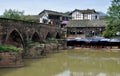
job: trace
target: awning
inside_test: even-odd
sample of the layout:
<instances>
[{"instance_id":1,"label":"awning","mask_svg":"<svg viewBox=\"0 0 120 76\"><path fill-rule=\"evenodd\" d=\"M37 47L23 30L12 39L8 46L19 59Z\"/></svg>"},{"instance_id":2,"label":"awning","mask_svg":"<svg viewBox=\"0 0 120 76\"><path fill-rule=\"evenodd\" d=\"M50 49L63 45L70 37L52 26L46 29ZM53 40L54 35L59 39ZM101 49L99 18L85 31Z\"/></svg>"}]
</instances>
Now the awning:
<instances>
[{"instance_id":1,"label":"awning","mask_svg":"<svg viewBox=\"0 0 120 76\"><path fill-rule=\"evenodd\" d=\"M120 40L116 39L117 38L113 38L109 40L111 41L109 42L120 42Z\"/></svg>"},{"instance_id":2,"label":"awning","mask_svg":"<svg viewBox=\"0 0 120 76\"><path fill-rule=\"evenodd\" d=\"M62 24L68 24L68 21L62 21L61 25Z\"/></svg>"}]
</instances>

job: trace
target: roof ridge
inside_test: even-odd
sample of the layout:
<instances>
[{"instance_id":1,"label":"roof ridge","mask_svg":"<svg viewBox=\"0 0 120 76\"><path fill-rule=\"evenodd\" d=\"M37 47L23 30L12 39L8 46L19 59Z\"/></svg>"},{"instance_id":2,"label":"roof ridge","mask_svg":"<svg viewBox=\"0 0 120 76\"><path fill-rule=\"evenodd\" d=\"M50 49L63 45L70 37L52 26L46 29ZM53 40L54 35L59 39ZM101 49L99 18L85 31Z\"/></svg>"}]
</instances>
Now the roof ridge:
<instances>
[{"instance_id":1,"label":"roof ridge","mask_svg":"<svg viewBox=\"0 0 120 76\"><path fill-rule=\"evenodd\" d=\"M47 10L45 9L44 11L56 12L57 13L63 13L61 12L51 10Z\"/></svg>"},{"instance_id":2,"label":"roof ridge","mask_svg":"<svg viewBox=\"0 0 120 76\"><path fill-rule=\"evenodd\" d=\"M79 10L81 9L75 9L75 10L70 13L74 13L72 12L76 11L84 13L99 13L94 9L85 9Z\"/></svg>"}]
</instances>

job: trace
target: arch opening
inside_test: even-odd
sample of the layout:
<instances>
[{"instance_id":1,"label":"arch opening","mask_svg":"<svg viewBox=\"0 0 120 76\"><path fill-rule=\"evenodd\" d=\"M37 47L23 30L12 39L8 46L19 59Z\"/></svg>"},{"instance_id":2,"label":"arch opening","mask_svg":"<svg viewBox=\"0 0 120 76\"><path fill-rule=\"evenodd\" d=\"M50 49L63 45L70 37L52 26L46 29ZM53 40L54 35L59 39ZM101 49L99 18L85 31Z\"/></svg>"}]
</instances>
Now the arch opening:
<instances>
[{"instance_id":1,"label":"arch opening","mask_svg":"<svg viewBox=\"0 0 120 76\"><path fill-rule=\"evenodd\" d=\"M21 35L18 31L14 30L9 34L9 35L6 41L6 44L12 46L10 45L18 47L23 48L24 46L23 40Z\"/></svg>"},{"instance_id":2,"label":"arch opening","mask_svg":"<svg viewBox=\"0 0 120 76\"><path fill-rule=\"evenodd\" d=\"M39 42L40 40L40 38L37 32L35 32L32 37L32 41L35 42Z\"/></svg>"},{"instance_id":3,"label":"arch opening","mask_svg":"<svg viewBox=\"0 0 120 76\"><path fill-rule=\"evenodd\" d=\"M55 38L58 39L60 39L61 38L59 33L57 33Z\"/></svg>"},{"instance_id":4,"label":"arch opening","mask_svg":"<svg viewBox=\"0 0 120 76\"><path fill-rule=\"evenodd\" d=\"M47 39L52 38L51 34L49 33L51 32L48 32L46 38Z\"/></svg>"}]
</instances>

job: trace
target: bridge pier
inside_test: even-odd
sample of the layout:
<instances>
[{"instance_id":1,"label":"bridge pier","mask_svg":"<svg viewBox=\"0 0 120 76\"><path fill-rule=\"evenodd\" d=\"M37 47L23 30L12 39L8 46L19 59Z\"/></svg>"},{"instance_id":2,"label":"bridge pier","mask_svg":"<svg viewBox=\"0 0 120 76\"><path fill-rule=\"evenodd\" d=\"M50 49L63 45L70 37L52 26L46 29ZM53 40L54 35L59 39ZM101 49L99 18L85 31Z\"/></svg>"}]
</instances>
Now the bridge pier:
<instances>
[{"instance_id":1,"label":"bridge pier","mask_svg":"<svg viewBox=\"0 0 120 76\"><path fill-rule=\"evenodd\" d=\"M0 52L0 67L20 67L24 66L24 63L22 58L22 54L21 53L13 52Z\"/></svg>"}]
</instances>

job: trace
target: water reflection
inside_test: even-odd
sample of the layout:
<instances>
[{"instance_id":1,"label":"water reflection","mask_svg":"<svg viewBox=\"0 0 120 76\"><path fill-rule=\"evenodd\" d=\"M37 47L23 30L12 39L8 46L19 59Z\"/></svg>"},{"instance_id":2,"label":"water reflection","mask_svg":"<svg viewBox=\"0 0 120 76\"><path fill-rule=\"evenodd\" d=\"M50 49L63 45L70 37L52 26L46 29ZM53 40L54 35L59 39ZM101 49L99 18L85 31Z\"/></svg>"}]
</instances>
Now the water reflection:
<instances>
[{"instance_id":1,"label":"water reflection","mask_svg":"<svg viewBox=\"0 0 120 76\"><path fill-rule=\"evenodd\" d=\"M38 59L25 59L25 67L19 68L4 68L0 68L0 76L35 76L33 75L38 76L120 76L120 52L114 52L116 53L111 52L107 52L101 51L100 50L96 52L92 50L93 51L88 51L81 49L83 50L78 49L80 50L67 50L60 53L52 54L49 56L44 58Z\"/></svg>"},{"instance_id":2,"label":"water reflection","mask_svg":"<svg viewBox=\"0 0 120 76\"><path fill-rule=\"evenodd\" d=\"M120 76L120 73L112 73L110 74L102 72L100 73L89 72L85 73L87 72L71 72L70 70L67 70L63 71L63 72L56 75L54 76Z\"/></svg>"},{"instance_id":3,"label":"water reflection","mask_svg":"<svg viewBox=\"0 0 120 76\"><path fill-rule=\"evenodd\" d=\"M75 67L75 69L70 67L67 67L71 69L72 70L66 70L61 73L60 73L54 76L120 76L119 70L120 70L119 66L120 67L119 63L120 65L120 59L119 54L115 53L100 52L98 53L94 52L90 53L86 52L76 53L71 52L73 53L68 53L67 56L69 59L74 60L76 61L74 63L72 60L70 64L68 61L68 65L71 64L75 64L71 66ZM73 71L75 70L77 69L77 71Z\"/></svg>"},{"instance_id":4,"label":"water reflection","mask_svg":"<svg viewBox=\"0 0 120 76\"><path fill-rule=\"evenodd\" d=\"M95 76L106 76L108 75L104 73L100 73Z\"/></svg>"},{"instance_id":5,"label":"water reflection","mask_svg":"<svg viewBox=\"0 0 120 76\"><path fill-rule=\"evenodd\" d=\"M71 72L69 70L65 70L65 71L59 74L55 75L56 76L71 76Z\"/></svg>"},{"instance_id":6,"label":"water reflection","mask_svg":"<svg viewBox=\"0 0 120 76\"><path fill-rule=\"evenodd\" d=\"M75 59L88 60L93 59L97 59L99 58L94 58L89 56L85 56L77 55L68 55L70 58ZM120 61L120 58L110 57L101 57L98 59L105 60L109 60Z\"/></svg>"}]
</instances>

